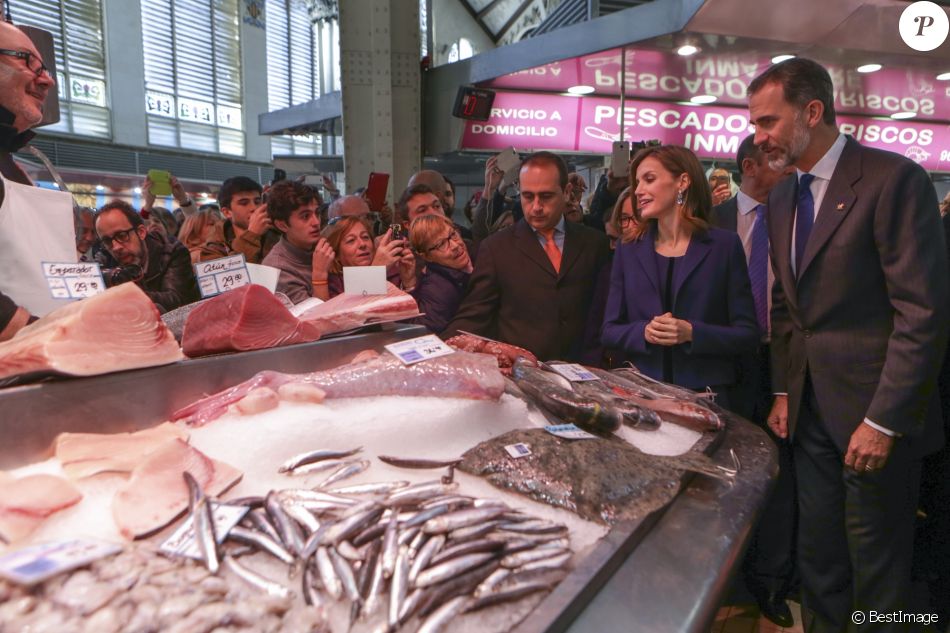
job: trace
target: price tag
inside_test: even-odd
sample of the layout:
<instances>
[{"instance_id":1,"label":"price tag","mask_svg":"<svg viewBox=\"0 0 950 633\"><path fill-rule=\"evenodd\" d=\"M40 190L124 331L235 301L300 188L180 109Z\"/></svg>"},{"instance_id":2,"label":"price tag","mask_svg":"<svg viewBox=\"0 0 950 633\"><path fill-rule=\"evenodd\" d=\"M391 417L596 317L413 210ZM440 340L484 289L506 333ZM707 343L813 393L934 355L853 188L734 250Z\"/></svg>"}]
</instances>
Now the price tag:
<instances>
[{"instance_id":1,"label":"price tag","mask_svg":"<svg viewBox=\"0 0 950 633\"><path fill-rule=\"evenodd\" d=\"M386 266L356 266L352 267L343 267L344 290L346 294L357 295L383 295L387 294Z\"/></svg>"},{"instance_id":2,"label":"price tag","mask_svg":"<svg viewBox=\"0 0 950 633\"><path fill-rule=\"evenodd\" d=\"M504 447L507 453L514 459L525 457L532 454L529 445L522 443L515 443L517 444L508 445Z\"/></svg>"},{"instance_id":3,"label":"price tag","mask_svg":"<svg viewBox=\"0 0 950 633\"><path fill-rule=\"evenodd\" d=\"M299 318L305 312L325 302L315 297L311 297L300 302L300 303L293 305L289 309L291 313L294 316Z\"/></svg>"},{"instance_id":4,"label":"price tag","mask_svg":"<svg viewBox=\"0 0 950 633\"><path fill-rule=\"evenodd\" d=\"M441 339L434 335L427 335L422 337L415 338L384 346L386 349L402 361L406 366L429 359L451 354L456 351L444 343Z\"/></svg>"},{"instance_id":5,"label":"price tag","mask_svg":"<svg viewBox=\"0 0 950 633\"><path fill-rule=\"evenodd\" d=\"M94 262L60 263L42 262L43 273L46 279L53 298L70 300L86 298L99 294L105 290L105 285L99 264Z\"/></svg>"},{"instance_id":6,"label":"price tag","mask_svg":"<svg viewBox=\"0 0 950 633\"><path fill-rule=\"evenodd\" d=\"M195 537L192 518L189 516L185 521L160 547L160 551L171 555L199 559L203 558ZM243 517L249 511L248 507L211 502L212 511L215 528L216 541L220 544L226 537L228 533Z\"/></svg>"},{"instance_id":7,"label":"price tag","mask_svg":"<svg viewBox=\"0 0 950 633\"><path fill-rule=\"evenodd\" d=\"M122 545L90 539L74 539L74 540L45 543L31 546L0 556L0 577L22 585L33 585L65 572L84 566L99 559L116 554L123 549Z\"/></svg>"},{"instance_id":8,"label":"price tag","mask_svg":"<svg viewBox=\"0 0 950 633\"><path fill-rule=\"evenodd\" d=\"M198 284L202 299L209 297L252 283L243 253L232 256L211 260L194 264Z\"/></svg>"},{"instance_id":9,"label":"price tag","mask_svg":"<svg viewBox=\"0 0 950 633\"><path fill-rule=\"evenodd\" d=\"M595 439L596 436L582 430L573 424L565 424L561 425L552 425L544 427L544 430L551 434L561 438L573 440L586 439Z\"/></svg>"},{"instance_id":10,"label":"price tag","mask_svg":"<svg viewBox=\"0 0 950 633\"><path fill-rule=\"evenodd\" d=\"M565 378L571 381L578 381L576 382L599 380L599 378L584 367L578 364L553 364L549 367Z\"/></svg>"}]
</instances>

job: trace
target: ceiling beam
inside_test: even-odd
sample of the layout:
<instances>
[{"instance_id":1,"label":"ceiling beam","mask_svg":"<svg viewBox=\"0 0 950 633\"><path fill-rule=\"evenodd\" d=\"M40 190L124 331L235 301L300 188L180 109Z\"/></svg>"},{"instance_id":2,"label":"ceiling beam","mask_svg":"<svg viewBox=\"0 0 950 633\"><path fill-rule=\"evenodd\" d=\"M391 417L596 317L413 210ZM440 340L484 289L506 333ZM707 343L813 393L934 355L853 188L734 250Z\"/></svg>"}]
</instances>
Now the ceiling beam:
<instances>
[{"instance_id":1,"label":"ceiling beam","mask_svg":"<svg viewBox=\"0 0 950 633\"><path fill-rule=\"evenodd\" d=\"M501 41L508 31L508 30L514 26L517 21L532 3L535 0L524 0L520 6L512 15L509 19L499 31L498 35L496 37L496 41Z\"/></svg>"},{"instance_id":2,"label":"ceiling beam","mask_svg":"<svg viewBox=\"0 0 950 633\"><path fill-rule=\"evenodd\" d=\"M481 20L497 6L503 0L490 0L492 1L477 13L477 19Z\"/></svg>"},{"instance_id":3,"label":"ceiling beam","mask_svg":"<svg viewBox=\"0 0 950 633\"><path fill-rule=\"evenodd\" d=\"M467 0L457 0L465 9L482 30L492 41L492 42L497 44L498 40L496 36L487 26L476 11L472 7Z\"/></svg>"}]
</instances>

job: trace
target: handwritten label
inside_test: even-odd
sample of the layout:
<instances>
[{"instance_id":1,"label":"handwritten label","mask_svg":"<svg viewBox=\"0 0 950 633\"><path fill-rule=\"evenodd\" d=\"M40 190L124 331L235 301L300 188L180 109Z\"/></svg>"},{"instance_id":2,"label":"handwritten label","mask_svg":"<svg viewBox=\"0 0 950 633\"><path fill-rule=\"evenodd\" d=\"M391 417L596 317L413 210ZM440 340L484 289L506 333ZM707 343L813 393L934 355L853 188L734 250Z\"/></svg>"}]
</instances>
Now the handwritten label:
<instances>
[{"instance_id":1,"label":"handwritten label","mask_svg":"<svg viewBox=\"0 0 950 633\"><path fill-rule=\"evenodd\" d=\"M211 260L194 264L197 280L202 298L210 297L252 283L243 253L232 256Z\"/></svg>"},{"instance_id":2,"label":"handwritten label","mask_svg":"<svg viewBox=\"0 0 950 633\"><path fill-rule=\"evenodd\" d=\"M516 443L504 447L507 453L514 459L525 457L532 454L529 445L522 443Z\"/></svg>"},{"instance_id":3,"label":"handwritten label","mask_svg":"<svg viewBox=\"0 0 950 633\"><path fill-rule=\"evenodd\" d=\"M383 266L356 266L343 268L344 291L348 294L363 295L387 295L386 268Z\"/></svg>"},{"instance_id":4,"label":"handwritten label","mask_svg":"<svg viewBox=\"0 0 950 633\"><path fill-rule=\"evenodd\" d=\"M289 309L291 313L294 316L299 318L305 312L323 303L323 301L315 297L311 297L304 300L297 304L293 305Z\"/></svg>"},{"instance_id":5,"label":"handwritten label","mask_svg":"<svg viewBox=\"0 0 950 633\"><path fill-rule=\"evenodd\" d=\"M544 427L544 430L551 434L561 438L573 440L586 439L594 439L596 436L582 430L573 424L565 424L561 425L552 425Z\"/></svg>"},{"instance_id":6,"label":"handwritten label","mask_svg":"<svg viewBox=\"0 0 950 633\"><path fill-rule=\"evenodd\" d=\"M568 380L577 382L599 380L599 378L587 369L579 364L554 364L549 367Z\"/></svg>"},{"instance_id":7,"label":"handwritten label","mask_svg":"<svg viewBox=\"0 0 950 633\"><path fill-rule=\"evenodd\" d=\"M47 281L52 297L56 299L81 299L99 294L105 290L105 285L99 264L94 262L64 263L42 262L43 273Z\"/></svg>"},{"instance_id":8,"label":"handwritten label","mask_svg":"<svg viewBox=\"0 0 950 633\"><path fill-rule=\"evenodd\" d=\"M192 519L190 515L185 521L160 547L160 551L170 555L186 557L200 560L202 556L196 538ZM244 516L249 511L248 507L211 502L215 531L216 541L220 544L231 530Z\"/></svg>"},{"instance_id":9,"label":"handwritten label","mask_svg":"<svg viewBox=\"0 0 950 633\"><path fill-rule=\"evenodd\" d=\"M406 366L429 359L451 354L456 351L447 345L435 335L428 335L421 337L415 338L384 346L386 349L402 361Z\"/></svg>"},{"instance_id":10,"label":"handwritten label","mask_svg":"<svg viewBox=\"0 0 950 633\"><path fill-rule=\"evenodd\" d=\"M0 556L0 577L22 585L32 585L57 575L86 565L99 559L116 554L123 549L122 545L91 539L74 539L74 540L45 543L31 546Z\"/></svg>"}]
</instances>

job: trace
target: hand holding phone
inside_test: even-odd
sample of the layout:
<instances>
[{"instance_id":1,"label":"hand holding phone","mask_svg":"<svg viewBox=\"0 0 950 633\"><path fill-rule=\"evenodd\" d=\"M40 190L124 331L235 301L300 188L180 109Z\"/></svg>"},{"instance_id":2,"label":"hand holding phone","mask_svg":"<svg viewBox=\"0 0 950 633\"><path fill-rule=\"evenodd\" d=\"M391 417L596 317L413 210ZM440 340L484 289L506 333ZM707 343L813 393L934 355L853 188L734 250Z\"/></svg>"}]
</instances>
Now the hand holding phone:
<instances>
[{"instance_id":1,"label":"hand holding phone","mask_svg":"<svg viewBox=\"0 0 950 633\"><path fill-rule=\"evenodd\" d=\"M626 172L631 158L630 154L631 146L628 141L615 141L612 146L611 163L611 168L615 175L618 175Z\"/></svg>"},{"instance_id":2,"label":"hand holding phone","mask_svg":"<svg viewBox=\"0 0 950 633\"><path fill-rule=\"evenodd\" d=\"M388 173L371 172L369 176L368 183L364 195L371 212L380 212L385 202L390 177Z\"/></svg>"},{"instance_id":3,"label":"hand holding phone","mask_svg":"<svg viewBox=\"0 0 950 633\"><path fill-rule=\"evenodd\" d=\"M152 195L157 196L167 196L172 194L171 173L166 170L149 169L147 176L150 185L149 190Z\"/></svg>"}]
</instances>

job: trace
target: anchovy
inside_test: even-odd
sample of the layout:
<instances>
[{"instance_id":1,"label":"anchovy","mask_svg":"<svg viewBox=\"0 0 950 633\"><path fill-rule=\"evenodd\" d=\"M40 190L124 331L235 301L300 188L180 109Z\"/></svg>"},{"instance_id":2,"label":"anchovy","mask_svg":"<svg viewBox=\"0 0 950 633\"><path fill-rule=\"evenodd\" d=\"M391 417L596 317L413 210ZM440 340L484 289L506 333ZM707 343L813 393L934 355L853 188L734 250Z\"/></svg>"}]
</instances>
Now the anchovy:
<instances>
[{"instance_id":1,"label":"anchovy","mask_svg":"<svg viewBox=\"0 0 950 633\"><path fill-rule=\"evenodd\" d=\"M513 379L519 388L538 405L566 423L570 422L591 430L602 433L612 433L620 427L624 416L612 406L604 406L599 402L575 392L561 383L559 375L544 371L519 358L513 366Z\"/></svg>"},{"instance_id":2,"label":"anchovy","mask_svg":"<svg viewBox=\"0 0 950 633\"><path fill-rule=\"evenodd\" d=\"M264 497L260 496L246 496L241 498L230 499L224 502L224 504L234 506L243 506L252 509L262 507L264 503Z\"/></svg>"},{"instance_id":3,"label":"anchovy","mask_svg":"<svg viewBox=\"0 0 950 633\"><path fill-rule=\"evenodd\" d=\"M515 553L508 554L501 559L501 563L502 567L511 568L518 568L529 563L550 558L570 551L560 546L541 546Z\"/></svg>"},{"instance_id":4,"label":"anchovy","mask_svg":"<svg viewBox=\"0 0 950 633\"><path fill-rule=\"evenodd\" d=\"M320 593L316 588L316 579L313 575L313 565L309 563L304 566L302 577L302 591L306 605L319 607L323 606L324 601Z\"/></svg>"},{"instance_id":5,"label":"anchovy","mask_svg":"<svg viewBox=\"0 0 950 633\"><path fill-rule=\"evenodd\" d=\"M461 595L470 595L481 583L498 569L498 560L492 560L480 566L437 585L426 588L426 597L419 609L419 615L424 618L449 599Z\"/></svg>"},{"instance_id":6,"label":"anchovy","mask_svg":"<svg viewBox=\"0 0 950 633\"><path fill-rule=\"evenodd\" d=\"M474 500L469 497L455 494L451 494L449 495L437 496L422 502L418 506L423 509L437 505L449 504L458 507L473 505Z\"/></svg>"},{"instance_id":7,"label":"anchovy","mask_svg":"<svg viewBox=\"0 0 950 633\"><path fill-rule=\"evenodd\" d=\"M468 527L455 530L449 533L449 540L456 542L478 539L492 532L502 521L490 521L480 525L475 525Z\"/></svg>"},{"instance_id":8,"label":"anchovy","mask_svg":"<svg viewBox=\"0 0 950 633\"><path fill-rule=\"evenodd\" d=\"M358 550L347 540L340 540L335 546L340 555L351 561L361 561L364 559L364 555Z\"/></svg>"},{"instance_id":9,"label":"anchovy","mask_svg":"<svg viewBox=\"0 0 950 633\"><path fill-rule=\"evenodd\" d=\"M217 574L220 564L220 555L218 550L213 513L209 502L200 485L188 471L183 471L183 477L189 489L189 504L192 521L192 529L200 552L205 565L209 572L213 574Z\"/></svg>"},{"instance_id":10,"label":"anchovy","mask_svg":"<svg viewBox=\"0 0 950 633\"><path fill-rule=\"evenodd\" d=\"M447 602L441 606L428 617L418 630L417 633L438 633L444 630L447 625L456 617L467 610L471 600L466 596L458 596Z\"/></svg>"},{"instance_id":11,"label":"anchovy","mask_svg":"<svg viewBox=\"0 0 950 633\"><path fill-rule=\"evenodd\" d=\"M431 565L436 565L449 559L464 555L481 552L495 552L505 548L505 543L501 541L497 541L486 539L477 540L462 542L446 548L435 555L430 562Z\"/></svg>"},{"instance_id":12,"label":"anchovy","mask_svg":"<svg viewBox=\"0 0 950 633\"><path fill-rule=\"evenodd\" d=\"M512 570L502 567L497 569L476 588L473 594L475 598L494 592L501 583L512 574Z\"/></svg>"},{"instance_id":13,"label":"anchovy","mask_svg":"<svg viewBox=\"0 0 950 633\"><path fill-rule=\"evenodd\" d=\"M428 540L429 536L420 530L413 538L409 544L409 548L410 558L414 558L426 541Z\"/></svg>"},{"instance_id":14,"label":"anchovy","mask_svg":"<svg viewBox=\"0 0 950 633\"><path fill-rule=\"evenodd\" d=\"M415 526L424 524L438 516L446 514L450 512L452 508L450 505L437 505L417 513L403 524L404 528L414 527Z\"/></svg>"},{"instance_id":15,"label":"anchovy","mask_svg":"<svg viewBox=\"0 0 950 633\"><path fill-rule=\"evenodd\" d=\"M356 547L360 547L378 538L384 534L388 523L381 521L365 529L352 539L352 544Z\"/></svg>"},{"instance_id":16,"label":"anchovy","mask_svg":"<svg viewBox=\"0 0 950 633\"><path fill-rule=\"evenodd\" d=\"M390 598L388 614L388 621L390 625L394 627L398 625L400 612L408 590L408 574L409 570L408 555L408 547L402 546L399 551L392 576L390 592Z\"/></svg>"},{"instance_id":17,"label":"anchovy","mask_svg":"<svg viewBox=\"0 0 950 633\"><path fill-rule=\"evenodd\" d=\"M399 532L399 536L397 538L397 542L400 546L404 545L408 545L416 536L422 529L418 527L413 527Z\"/></svg>"},{"instance_id":18,"label":"anchovy","mask_svg":"<svg viewBox=\"0 0 950 633\"><path fill-rule=\"evenodd\" d=\"M357 585L361 599L361 601L365 601L369 596L376 567L378 566L381 550L381 541L377 539L369 547L367 551L357 579Z\"/></svg>"},{"instance_id":19,"label":"anchovy","mask_svg":"<svg viewBox=\"0 0 950 633\"><path fill-rule=\"evenodd\" d=\"M387 497L386 502L389 506L411 505L440 495L444 495L454 491L458 488L458 483L445 484L440 481L435 481L415 485L392 493Z\"/></svg>"},{"instance_id":20,"label":"anchovy","mask_svg":"<svg viewBox=\"0 0 950 633\"><path fill-rule=\"evenodd\" d=\"M302 489L285 489L277 492L278 497L282 500L294 502L323 501L338 507L348 507L358 505L360 501L346 496L318 490Z\"/></svg>"},{"instance_id":21,"label":"anchovy","mask_svg":"<svg viewBox=\"0 0 950 633\"><path fill-rule=\"evenodd\" d=\"M274 523L276 529L281 541L293 554L298 555L303 551L303 546L304 538L297 523L285 513L275 492L269 492L265 499L265 508L269 516Z\"/></svg>"},{"instance_id":22,"label":"anchovy","mask_svg":"<svg viewBox=\"0 0 950 633\"><path fill-rule=\"evenodd\" d=\"M306 537L319 529L320 525L319 521L307 508L300 504L292 502L281 503L283 511L306 530Z\"/></svg>"},{"instance_id":23,"label":"anchovy","mask_svg":"<svg viewBox=\"0 0 950 633\"><path fill-rule=\"evenodd\" d=\"M538 534L544 534L561 533L567 531L567 527L562 524L558 524L544 520L531 520L533 521L515 522L504 523L499 526L499 530L512 532Z\"/></svg>"},{"instance_id":24,"label":"anchovy","mask_svg":"<svg viewBox=\"0 0 950 633\"><path fill-rule=\"evenodd\" d=\"M253 510L246 514L241 524L248 523L251 528L264 533L276 542L280 542L281 539L266 513L266 510L262 508Z\"/></svg>"},{"instance_id":25,"label":"anchovy","mask_svg":"<svg viewBox=\"0 0 950 633\"><path fill-rule=\"evenodd\" d=\"M364 511L354 514L331 525L326 531L323 536L322 543L334 545L340 541L347 539L361 531L368 525L377 521L385 509L377 504L376 507L372 507Z\"/></svg>"},{"instance_id":26,"label":"anchovy","mask_svg":"<svg viewBox=\"0 0 950 633\"><path fill-rule=\"evenodd\" d=\"M382 588L385 581L383 566L382 545L380 545L379 552L372 567L369 588L364 603L362 614L365 617L372 615L378 607Z\"/></svg>"},{"instance_id":27,"label":"anchovy","mask_svg":"<svg viewBox=\"0 0 950 633\"><path fill-rule=\"evenodd\" d=\"M469 612L476 611L486 607L522 598L533 593L550 590L552 586L548 583L534 582L517 584L504 588L492 593L483 594L472 603L468 609Z\"/></svg>"},{"instance_id":28,"label":"anchovy","mask_svg":"<svg viewBox=\"0 0 950 633\"><path fill-rule=\"evenodd\" d=\"M343 587L340 579L337 575L326 547L319 547L316 552L316 559L317 567L321 580L326 591L334 600L338 600L342 597L343 591Z\"/></svg>"},{"instance_id":29,"label":"anchovy","mask_svg":"<svg viewBox=\"0 0 950 633\"><path fill-rule=\"evenodd\" d=\"M521 567L519 571L527 571L555 569L561 569L570 559L573 553L567 552L555 556L532 562L526 564Z\"/></svg>"},{"instance_id":30,"label":"anchovy","mask_svg":"<svg viewBox=\"0 0 950 633\"><path fill-rule=\"evenodd\" d=\"M400 468L411 469L433 469L454 466L461 462L461 458L446 460L437 460L425 459L405 458L383 455L378 455L377 458L384 463Z\"/></svg>"},{"instance_id":31,"label":"anchovy","mask_svg":"<svg viewBox=\"0 0 950 633\"><path fill-rule=\"evenodd\" d=\"M340 580L347 597L352 602L357 602L361 600L356 581L352 568L348 562L333 548L329 548L327 551L336 574Z\"/></svg>"},{"instance_id":32,"label":"anchovy","mask_svg":"<svg viewBox=\"0 0 950 633\"><path fill-rule=\"evenodd\" d=\"M478 566L495 557L495 553L489 553L481 552L458 557L429 568L420 573L416 579L415 586L424 587L440 582Z\"/></svg>"},{"instance_id":33,"label":"anchovy","mask_svg":"<svg viewBox=\"0 0 950 633\"><path fill-rule=\"evenodd\" d=\"M390 482L382 482L358 484L347 486L329 489L328 493L343 495L378 494L389 493L409 486L409 481L392 481Z\"/></svg>"},{"instance_id":34,"label":"anchovy","mask_svg":"<svg viewBox=\"0 0 950 633\"><path fill-rule=\"evenodd\" d=\"M338 450L316 450L300 454L291 458L279 467L278 472L281 473L292 471L302 466L313 463L333 459L339 459L349 457L361 451L363 447L358 447L354 449L340 451Z\"/></svg>"},{"instance_id":35,"label":"anchovy","mask_svg":"<svg viewBox=\"0 0 950 633\"><path fill-rule=\"evenodd\" d=\"M383 575L386 579L391 577L395 568L396 561L398 554L398 527L396 514L394 513L391 518L383 536L382 557L382 565Z\"/></svg>"},{"instance_id":36,"label":"anchovy","mask_svg":"<svg viewBox=\"0 0 950 633\"><path fill-rule=\"evenodd\" d=\"M341 467L333 473L317 487L321 488L325 488L336 482L356 475L366 470L370 465L369 460L353 460L353 462Z\"/></svg>"},{"instance_id":37,"label":"anchovy","mask_svg":"<svg viewBox=\"0 0 950 633\"><path fill-rule=\"evenodd\" d=\"M547 548L558 547L565 549L569 548L569 540L558 535L553 538L538 539L533 537L533 535L526 535L528 538L518 538L511 540L503 541L504 551L505 556L534 548L539 548L543 547Z\"/></svg>"},{"instance_id":38,"label":"anchovy","mask_svg":"<svg viewBox=\"0 0 950 633\"><path fill-rule=\"evenodd\" d=\"M507 506L485 506L485 507L460 510L452 513L430 519L423 524L423 531L432 534L449 532L489 521L509 511Z\"/></svg>"},{"instance_id":39,"label":"anchovy","mask_svg":"<svg viewBox=\"0 0 950 633\"><path fill-rule=\"evenodd\" d=\"M327 460L301 466L294 470L283 473L290 476L302 476L339 468L354 461L349 459L336 459L332 460Z\"/></svg>"},{"instance_id":40,"label":"anchovy","mask_svg":"<svg viewBox=\"0 0 950 633\"><path fill-rule=\"evenodd\" d=\"M427 567L433 557L444 545L446 541L445 536L440 534L429 539L421 548L412 563L409 573L409 582L414 586L419 573Z\"/></svg>"},{"instance_id":41,"label":"anchovy","mask_svg":"<svg viewBox=\"0 0 950 633\"><path fill-rule=\"evenodd\" d=\"M275 540L265 533L252 530L239 526L235 526L228 532L227 539L252 546L258 550L263 551L271 555L289 565L294 564L295 560L293 555L276 540Z\"/></svg>"},{"instance_id":42,"label":"anchovy","mask_svg":"<svg viewBox=\"0 0 950 633\"><path fill-rule=\"evenodd\" d=\"M409 593L403 603L399 616L399 624L402 625L418 610L426 597L426 590L419 588Z\"/></svg>"},{"instance_id":43,"label":"anchovy","mask_svg":"<svg viewBox=\"0 0 950 633\"><path fill-rule=\"evenodd\" d=\"M273 581L242 565L229 556L225 556L222 562L223 566L227 568L236 575L250 585L262 590L270 596L285 599L292 599L295 595L293 591L282 585Z\"/></svg>"}]
</instances>

